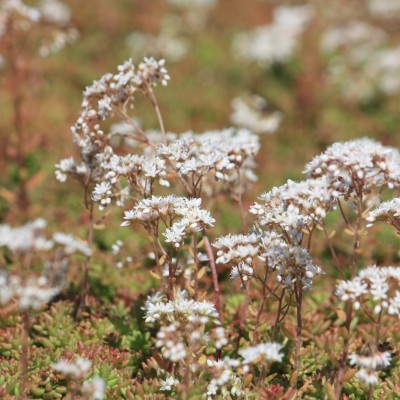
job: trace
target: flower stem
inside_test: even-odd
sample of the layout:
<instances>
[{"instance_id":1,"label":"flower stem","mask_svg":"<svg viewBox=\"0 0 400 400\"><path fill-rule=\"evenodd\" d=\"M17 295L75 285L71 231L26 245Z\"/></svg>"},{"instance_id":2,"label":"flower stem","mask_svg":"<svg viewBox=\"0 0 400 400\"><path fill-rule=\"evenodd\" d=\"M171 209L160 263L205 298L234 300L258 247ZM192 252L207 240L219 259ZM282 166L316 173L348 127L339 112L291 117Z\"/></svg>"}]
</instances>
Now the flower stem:
<instances>
[{"instance_id":1,"label":"flower stem","mask_svg":"<svg viewBox=\"0 0 400 400\"><path fill-rule=\"evenodd\" d=\"M22 314L22 322L23 326L22 337L22 344L21 359L20 363L21 365L21 392L20 399L23 400L27 399L27 394L28 374L29 352L29 325L30 327L28 310L24 310Z\"/></svg>"}]
</instances>

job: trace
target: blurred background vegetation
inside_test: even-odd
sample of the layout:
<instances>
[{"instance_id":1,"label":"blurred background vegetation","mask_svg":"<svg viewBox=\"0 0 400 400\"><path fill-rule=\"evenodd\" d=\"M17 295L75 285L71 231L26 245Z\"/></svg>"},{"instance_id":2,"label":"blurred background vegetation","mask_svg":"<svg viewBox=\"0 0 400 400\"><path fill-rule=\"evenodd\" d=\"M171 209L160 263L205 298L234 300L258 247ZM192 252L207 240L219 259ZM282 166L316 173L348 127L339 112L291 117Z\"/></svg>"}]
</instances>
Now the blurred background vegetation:
<instances>
[{"instance_id":1,"label":"blurred background vegetation","mask_svg":"<svg viewBox=\"0 0 400 400\"><path fill-rule=\"evenodd\" d=\"M261 133L262 149L257 157L259 181L244 197L245 205L249 206L259 194L290 179L301 179L305 163L332 143L365 136L372 137L388 145L399 146L400 64L399 44L400 32L400 7L392 0L337 0L334 7L327 7L324 0L291 1L253 0L245 2L238 0L154 0L150 1L136 0L66 0L62 3L67 14L65 26L78 32L78 37L59 51L44 58L37 51L40 34L12 38L22 74L17 82L6 59L1 65L0 84L3 90L0 99L0 221L15 224L40 216L47 220L52 230L70 231L85 238L87 217L78 183L71 181L62 185L54 178L54 164L61 159L75 154L69 127L74 123L79 113L83 89L104 73L113 71L128 57L138 64L144 56L164 57L171 77L170 86L158 88L157 95L168 131L180 133L189 130L200 132L210 129L220 129L231 125L232 98L260 95L266 102L258 112L265 116L275 112L281 112L281 123L274 133ZM126 240L131 255L148 243L143 233L119 228L121 216L117 211L108 222L109 229L96 231L95 239L98 250L108 250L117 239ZM396 261L398 257L397 240L388 229L382 228L366 245L366 250L374 246L374 257L380 263ZM214 235L240 231L240 220L235 203L225 202L214 214L218 222ZM146 99L138 95L132 115L139 120L144 129L157 129L157 120ZM24 153L22 162L15 156L18 146L13 105L17 92L20 98ZM17 200L22 180L28 193L29 206L23 213ZM296 10L287 15L282 28L270 35L268 29L277 25L279 10ZM46 4L61 4L56 0L32 0L25 4L42 7ZM384 51L391 51L386 61L390 68L376 66ZM254 30L266 28L266 32L256 47ZM127 284L123 274L115 271L116 287ZM328 250L322 247L316 253L330 264ZM300 26L291 47L288 38L293 27ZM248 35L241 50L237 44L238 38ZM289 47L287 55L280 59L275 55ZM3 42L0 47L0 55L6 50ZM384 77L388 83L385 87L380 84ZM140 265L144 259L138 257L135 261ZM343 252L347 249L344 237ZM300 17L306 10L307 18Z\"/></svg>"}]
</instances>

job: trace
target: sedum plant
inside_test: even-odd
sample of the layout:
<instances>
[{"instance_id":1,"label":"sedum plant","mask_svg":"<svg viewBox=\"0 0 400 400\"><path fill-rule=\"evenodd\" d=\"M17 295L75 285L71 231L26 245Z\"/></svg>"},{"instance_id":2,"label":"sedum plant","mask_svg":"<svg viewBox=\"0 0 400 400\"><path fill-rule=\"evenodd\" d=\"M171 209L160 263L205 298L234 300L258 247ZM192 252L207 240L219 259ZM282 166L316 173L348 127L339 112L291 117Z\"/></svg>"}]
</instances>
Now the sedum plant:
<instances>
[{"instance_id":1,"label":"sedum plant","mask_svg":"<svg viewBox=\"0 0 400 400\"><path fill-rule=\"evenodd\" d=\"M4 314L16 316L1 338L0 349L7 359L7 371L0 381L9 382L13 368L20 370L21 387L8 389L8 393L45 398L177 398L238 399L353 398L364 395L370 400L389 370L397 368L395 342L383 328L399 319L399 268L376 266L364 249L366 238L373 233L377 221L385 221L398 230L400 226L398 199L382 202L383 195L400 187L400 151L367 138L333 144L304 167L305 178L298 182L291 180L264 193L247 209L244 193L257 181L255 160L260 149L259 137L247 129L230 128L200 133L186 132L178 135L167 131L156 93L157 87L169 85L170 78L164 61L147 58L137 65L128 59L113 73L107 73L84 90L80 115L71 130L78 155L58 161L55 176L62 184L72 177L80 183L84 207L87 213L86 241L60 231L49 237L41 219L16 228L0 225L0 244L4 252L0 277L0 304L5 307ZM146 257L145 278L153 284L146 300L126 295L122 289L109 297L111 304L118 295L119 304L113 308L89 286L104 256L97 240L98 230L107 228L113 212L122 227L115 228L129 237L136 231L146 233L150 252ZM242 231L223 234L218 230L218 215L228 200L237 205ZM72 314L72 305L67 302L72 267L79 260L84 273L74 320L62 316ZM145 130L136 120L135 107L140 95L147 100L159 124L158 132ZM21 354L19 367L9 362L19 342L3 343L14 332L21 332ZM29 382L30 354L37 351L42 359L32 369L41 368L40 378ZM314 322L310 313L311 304L336 317ZM111 251L114 259L119 255L124 243L115 234ZM52 339L61 327L69 337ZM382 393L388 393L389 382L383 382ZM41 352L39 348L51 349L51 357ZM136 255L129 254L125 259L129 265ZM337 280L334 291L329 288L333 278ZM118 273L125 263L117 262Z\"/></svg>"}]
</instances>

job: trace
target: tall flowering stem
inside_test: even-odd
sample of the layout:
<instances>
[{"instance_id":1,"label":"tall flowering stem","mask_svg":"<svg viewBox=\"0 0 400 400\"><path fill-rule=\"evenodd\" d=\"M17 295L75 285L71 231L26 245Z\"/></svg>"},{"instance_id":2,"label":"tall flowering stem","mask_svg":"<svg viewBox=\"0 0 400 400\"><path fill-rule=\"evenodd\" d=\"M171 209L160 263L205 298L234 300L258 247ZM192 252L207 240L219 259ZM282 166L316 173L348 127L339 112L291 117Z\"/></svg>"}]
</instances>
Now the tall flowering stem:
<instances>
[{"instance_id":1,"label":"tall flowering stem","mask_svg":"<svg viewBox=\"0 0 400 400\"><path fill-rule=\"evenodd\" d=\"M297 301L296 310L296 320L297 322L296 333L295 356L294 371L297 372L299 371L300 359L300 353L302 341L302 330L303 326L302 319L302 313L303 295L303 291L302 287L297 287L295 291L296 303Z\"/></svg>"},{"instance_id":2,"label":"tall flowering stem","mask_svg":"<svg viewBox=\"0 0 400 400\"><path fill-rule=\"evenodd\" d=\"M23 310L21 314L23 328L22 337L22 344L20 364L21 364L21 399L23 400L27 399L28 372L29 360L29 333L30 329L29 314L29 310Z\"/></svg>"},{"instance_id":3,"label":"tall flowering stem","mask_svg":"<svg viewBox=\"0 0 400 400\"><path fill-rule=\"evenodd\" d=\"M80 316L86 305L89 291L89 274L91 259L91 254L86 257L83 266L84 272L82 288L81 294L79 302L76 313L76 317ZM92 249L93 247L94 225L95 225L94 218L94 205L92 199L87 199L87 195L85 201L88 213L89 213L88 229L87 236L87 243L89 248ZM87 190L84 191L87 193Z\"/></svg>"},{"instance_id":4,"label":"tall flowering stem","mask_svg":"<svg viewBox=\"0 0 400 400\"><path fill-rule=\"evenodd\" d=\"M206 232L203 229L203 237L205 249L208 257L212 274L212 278L214 291L215 303L215 307L219 315L219 319L222 320L222 314L221 316L222 306L221 295L219 283L218 279L218 275L216 267L215 260L212 248Z\"/></svg>"},{"instance_id":5,"label":"tall flowering stem","mask_svg":"<svg viewBox=\"0 0 400 400\"><path fill-rule=\"evenodd\" d=\"M346 304L346 313L344 342L342 353L336 379L335 394L338 399L340 398L344 382L343 381L346 370L347 361L349 353L349 349L351 336L351 324L353 313L353 302L349 299ZM355 201L356 219L356 226L352 230L354 236L353 253L351 265L351 275L353 279L357 272L357 267L359 256L361 241L360 242L363 217L363 196L361 191ZM346 223L351 227L341 205L340 206L341 213Z\"/></svg>"}]
</instances>

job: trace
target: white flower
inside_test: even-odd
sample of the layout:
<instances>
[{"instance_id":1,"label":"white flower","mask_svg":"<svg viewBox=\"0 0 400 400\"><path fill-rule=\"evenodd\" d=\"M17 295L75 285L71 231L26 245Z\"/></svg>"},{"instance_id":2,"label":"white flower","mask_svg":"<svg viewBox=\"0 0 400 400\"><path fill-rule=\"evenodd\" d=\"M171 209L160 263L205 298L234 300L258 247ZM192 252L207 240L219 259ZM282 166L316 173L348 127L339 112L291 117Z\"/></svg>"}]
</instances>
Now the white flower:
<instances>
[{"instance_id":1,"label":"white flower","mask_svg":"<svg viewBox=\"0 0 400 400\"><path fill-rule=\"evenodd\" d=\"M9 276L4 272L0 270L0 305L6 305L11 299L16 298L19 309L23 310L30 309L38 309L42 306L47 303L55 296L59 293L60 289L59 287L52 287L45 276L33 277L34 276L28 277L23 283L20 277L13 275Z\"/></svg>"},{"instance_id":2,"label":"white flower","mask_svg":"<svg viewBox=\"0 0 400 400\"><path fill-rule=\"evenodd\" d=\"M296 243L300 243L303 235L302 231L304 227L315 224L326 217L327 212L333 209L339 196L338 191L331 187L329 180L324 177L316 179L309 179L299 182L288 180L287 183L279 187L272 188L270 192L264 193L259 199L263 201L261 204L256 203L250 208L250 212L256 215L258 221L261 226L278 227L284 230L291 238Z\"/></svg>"},{"instance_id":3,"label":"white flower","mask_svg":"<svg viewBox=\"0 0 400 400\"><path fill-rule=\"evenodd\" d=\"M399 15L400 11L400 3L396 0L368 0L368 8L372 15L377 17L390 18L395 18Z\"/></svg>"},{"instance_id":4,"label":"white flower","mask_svg":"<svg viewBox=\"0 0 400 400\"><path fill-rule=\"evenodd\" d=\"M395 296L389 299L388 304L388 311L389 315L395 315L400 316L400 291L396 291Z\"/></svg>"},{"instance_id":5,"label":"white flower","mask_svg":"<svg viewBox=\"0 0 400 400\"><path fill-rule=\"evenodd\" d=\"M228 340L225 335L225 331L223 327L216 327L213 332L214 332L215 338L214 337L215 343L215 345L217 349L221 349L223 347L228 344Z\"/></svg>"},{"instance_id":6,"label":"white flower","mask_svg":"<svg viewBox=\"0 0 400 400\"><path fill-rule=\"evenodd\" d=\"M142 86L147 83L155 86L159 83L163 86L167 86L168 82L170 79L168 72L164 66L166 61L162 59L157 61L152 57L145 58L142 63L139 64L137 72L134 78L135 85Z\"/></svg>"},{"instance_id":7,"label":"white flower","mask_svg":"<svg viewBox=\"0 0 400 400\"><path fill-rule=\"evenodd\" d=\"M79 252L88 257L92 256L92 249L84 242L75 238L71 235L59 232L53 235L53 240L58 244L64 246L64 252L69 255L74 253Z\"/></svg>"},{"instance_id":8,"label":"white flower","mask_svg":"<svg viewBox=\"0 0 400 400\"><path fill-rule=\"evenodd\" d=\"M356 300L362 295L368 293L367 287L368 287L367 283L362 282L362 279L356 278L351 281L341 281L336 287L335 293L338 298L343 301L352 300Z\"/></svg>"},{"instance_id":9,"label":"white flower","mask_svg":"<svg viewBox=\"0 0 400 400\"><path fill-rule=\"evenodd\" d=\"M124 220L126 220L121 226L125 226L129 225L131 220L138 220L142 222L147 223L155 221L163 216L170 216L174 213L175 207L184 199L182 198L171 195L163 197L152 196L151 198L140 200L135 207L131 210L125 212Z\"/></svg>"},{"instance_id":10,"label":"white flower","mask_svg":"<svg viewBox=\"0 0 400 400\"><path fill-rule=\"evenodd\" d=\"M244 349L239 350L239 354L243 357L243 364L249 364L255 362L260 362L265 361L270 363L275 362L281 362L283 358L284 354L280 352L284 346L280 344L275 342L268 342L266 343L261 343L261 344Z\"/></svg>"},{"instance_id":11,"label":"white flower","mask_svg":"<svg viewBox=\"0 0 400 400\"><path fill-rule=\"evenodd\" d=\"M249 98L236 97L231 102L231 104L233 111L230 118L232 123L238 126L250 129L256 133L274 133L278 128L282 119L282 113L278 111L274 111L269 113L265 111L267 105L266 101L262 97L253 95Z\"/></svg>"},{"instance_id":12,"label":"white flower","mask_svg":"<svg viewBox=\"0 0 400 400\"><path fill-rule=\"evenodd\" d=\"M107 205L111 203L111 198L113 193L111 184L108 182L104 182L104 181L97 184L96 185L93 190L92 196L92 200L100 203L99 208L101 210L103 210Z\"/></svg>"},{"instance_id":13,"label":"white flower","mask_svg":"<svg viewBox=\"0 0 400 400\"><path fill-rule=\"evenodd\" d=\"M13 253L21 252L40 251L47 251L53 248L53 242L44 236L43 231L47 224L45 220L41 219L37 219L19 227L13 228L6 224L0 226L0 247L3 246L7 247Z\"/></svg>"},{"instance_id":14,"label":"white flower","mask_svg":"<svg viewBox=\"0 0 400 400\"><path fill-rule=\"evenodd\" d=\"M40 8L43 18L49 21L60 25L64 25L68 23L71 17L71 13L69 7L64 3L58 0L41 0Z\"/></svg>"},{"instance_id":15,"label":"white flower","mask_svg":"<svg viewBox=\"0 0 400 400\"><path fill-rule=\"evenodd\" d=\"M65 182L67 180L68 174L70 174L74 172L75 168L75 161L73 157L69 157L69 158L62 159L59 163L55 165L56 169L55 173L57 180L61 182Z\"/></svg>"},{"instance_id":16,"label":"white flower","mask_svg":"<svg viewBox=\"0 0 400 400\"><path fill-rule=\"evenodd\" d=\"M145 318L146 322L150 322L163 321L171 323L175 321L190 320L199 320L204 324L210 321L217 322L218 318L218 314L213 303L206 301L196 301L192 299L186 299L178 295L175 300L166 302L159 301L155 299L153 304L152 300L148 299L145 310L146 312Z\"/></svg>"},{"instance_id":17,"label":"white flower","mask_svg":"<svg viewBox=\"0 0 400 400\"><path fill-rule=\"evenodd\" d=\"M374 313L378 314L385 310L391 315L400 315L400 309L398 305L400 298L399 286L400 282L400 268L390 267L383 267L371 266L360 271L356 277L349 281L341 281L336 288L336 294L340 300L345 301L350 300L354 301L356 309L360 308L361 303L367 307L372 304Z\"/></svg>"},{"instance_id":18,"label":"white flower","mask_svg":"<svg viewBox=\"0 0 400 400\"><path fill-rule=\"evenodd\" d=\"M369 213L366 219L369 222L367 226L368 227L372 226L377 220L381 220L385 221L390 224L396 226L399 222L396 221L400 220L400 198L396 198L382 203L380 205Z\"/></svg>"},{"instance_id":19,"label":"white flower","mask_svg":"<svg viewBox=\"0 0 400 400\"><path fill-rule=\"evenodd\" d=\"M172 391L180 382L172 376L170 376L163 380L161 381L159 390L162 391Z\"/></svg>"},{"instance_id":20,"label":"white flower","mask_svg":"<svg viewBox=\"0 0 400 400\"><path fill-rule=\"evenodd\" d=\"M103 400L105 397L106 382L102 378L98 377L94 377L94 378L88 381L85 381L82 386L82 392L86 395L89 400Z\"/></svg>"},{"instance_id":21,"label":"white flower","mask_svg":"<svg viewBox=\"0 0 400 400\"><path fill-rule=\"evenodd\" d=\"M57 363L53 364L53 369L67 377L73 378L78 380L86 378L89 373L92 364L90 360L89 360L80 357L75 360L67 361L69 360L63 359L59 360Z\"/></svg>"},{"instance_id":22,"label":"white flower","mask_svg":"<svg viewBox=\"0 0 400 400\"><path fill-rule=\"evenodd\" d=\"M390 188L396 187L400 185L400 174L398 166L400 162L400 153L394 148L385 146L368 138L355 140L341 143L336 143L331 146L323 153L315 158L306 166L305 171L309 177L316 178L324 176L328 179L330 187L338 192L343 194L346 198L356 196L361 192L367 194L375 187L381 187L386 186Z\"/></svg>"},{"instance_id":23,"label":"white flower","mask_svg":"<svg viewBox=\"0 0 400 400\"><path fill-rule=\"evenodd\" d=\"M178 332L180 327L174 323L173 323L167 326L162 326L160 330L157 335L156 347L161 348L162 354L164 358L168 359L173 362L178 362L184 359L188 355L187 350L184 344L180 339Z\"/></svg>"},{"instance_id":24,"label":"white flower","mask_svg":"<svg viewBox=\"0 0 400 400\"><path fill-rule=\"evenodd\" d=\"M376 385L379 381L378 373L375 371L370 369L364 368L360 368L356 375L360 380L364 384L373 386Z\"/></svg>"},{"instance_id":25,"label":"white flower","mask_svg":"<svg viewBox=\"0 0 400 400\"><path fill-rule=\"evenodd\" d=\"M377 384L379 380L378 374L377 370L383 369L389 366L391 362L391 354L388 352L376 352L368 356L357 355L356 353L349 354L349 363L356 366L360 368L358 372L357 371L357 376L364 384L373 386Z\"/></svg>"},{"instance_id":26,"label":"white flower","mask_svg":"<svg viewBox=\"0 0 400 400\"><path fill-rule=\"evenodd\" d=\"M391 362L391 354L388 352L376 352L371 355L367 356L357 355L355 352L349 355L350 364L365 368L376 370L385 368L389 366Z\"/></svg>"},{"instance_id":27,"label":"white flower","mask_svg":"<svg viewBox=\"0 0 400 400\"><path fill-rule=\"evenodd\" d=\"M273 23L258 27L248 32L240 34L234 39L232 53L242 59L256 62L261 66L269 66L277 62L287 62L294 53L298 44L300 36L305 30L314 13L313 9L308 5L301 6L279 6L274 9ZM275 45L279 42L279 46Z\"/></svg>"}]
</instances>

